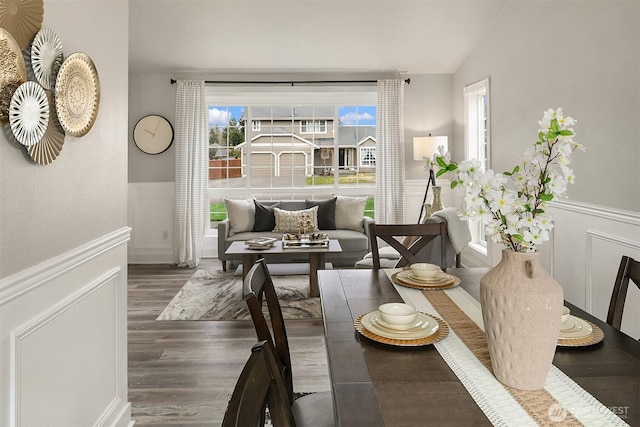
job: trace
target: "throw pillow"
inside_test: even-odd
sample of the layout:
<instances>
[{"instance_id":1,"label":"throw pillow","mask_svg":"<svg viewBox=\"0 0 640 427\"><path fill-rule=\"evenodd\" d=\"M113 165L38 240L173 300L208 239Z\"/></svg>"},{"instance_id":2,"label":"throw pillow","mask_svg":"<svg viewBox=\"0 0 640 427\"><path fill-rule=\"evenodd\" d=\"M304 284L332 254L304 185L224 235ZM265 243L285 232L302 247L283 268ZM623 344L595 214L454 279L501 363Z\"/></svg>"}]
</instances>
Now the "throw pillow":
<instances>
[{"instance_id":1,"label":"throw pillow","mask_svg":"<svg viewBox=\"0 0 640 427\"><path fill-rule=\"evenodd\" d=\"M227 217L229 220L229 236L233 235L237 233L252 231L254 226L255 210L254 204L252 200L244 200L224 199L227 213Z\"/></svg>"},{"instance_id":2,"label":"throw pillow","mask_svg":"<svg viewBox=\"0 0 640 427\"><path fill-rule=\"evenodd\" d=\"M336 202L335 221L336 229L345 229L359 231L364 231L364 209L367 201L367 197L359 197L337 196Z\"/></svg>"},{"instance_id":3,"label":"throw pillow","mask_svg":"<svg viewBox=\"0 0 640 427\"><path fill-rule=\"evenodd\" d=\"M309 209L294 211L289 211L278 208L274 208L275 214L275 227L272 231L279 233L298 233L300 221L302 221L306 218L310 221L312 228L306 231L311 232L318 231L318 220L317 215L318 211L318 207L316 206Z\"/></svg>"},{"instance_id":4,"label":"throw pillow","mask_svg":"<svg viewBox=\"0 0 640 427\"><path fill-rule=\"evenodd\" d=\"M275 227L275 223L274 208L280 204L276 203L271 206L267 206L260 203L254 199L255 211L255 216L254 225L252 231L257 232L268 231L272 231Z\"/></svg>"},{"instance_id":5,"label":"throw pillow","mask_svg":"<svg viewBox=\"0 0 640 427\"><path fill-rule=\"evenodd\" d=\"M318 205L318 228L321 230L335 230L336 228L335 218L336 204L336 197L326 200L305 200L306 208L308 209Z\"/></svg>"}]
</instances>

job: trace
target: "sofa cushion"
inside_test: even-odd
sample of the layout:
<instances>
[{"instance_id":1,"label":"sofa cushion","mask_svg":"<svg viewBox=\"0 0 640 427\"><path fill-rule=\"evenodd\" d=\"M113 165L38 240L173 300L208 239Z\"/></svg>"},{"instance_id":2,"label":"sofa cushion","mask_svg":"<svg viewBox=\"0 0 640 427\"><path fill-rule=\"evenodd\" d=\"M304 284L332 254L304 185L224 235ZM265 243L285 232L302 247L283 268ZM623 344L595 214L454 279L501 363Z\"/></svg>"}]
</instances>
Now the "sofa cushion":
<instances>
[{"instance_id":1,"label":"sofa cushion","mask_svg":"<svg viewBox=\"0 0 640 427\"><path fill-rule=\"evenodd\" d=\"M318 206L314 206L313 208L303 210L291 211L281 209L277 207L274 208L275 220L275 226L273 231L279 233L298 233L300 229L299 226L302 221L306 221L308 224L307 232L313 232L318 231Z\"/></svg>"},{"instance_id":2,"label":"sofa cushion","mask_svg":"<svg viewBox=\"0 0 640 427\"><path fill-rule=\"evenodd\" d=\"M254 226L255 218L255 207L252 199L246 200L224 199L227 213L227 217L229 218L229 235L233 235L240 232L252 231Z\"/></svg>"},{"instance_id":3,"label":"sofa cushion","mask_svg":"<svg viewBox=\"0 0 640 427\"><path fill-rule=\"evenodd\" d=\"M336 228L335 218L336 208L336 197L326 200L305 200L306 207L307 209L316 206L318 207L318 228L321 230L335 230Z\"/></svg>"},{"instance_id":4,"label":"sofa cushion","mask_svg":"<svg viewBox=\"0 0 640 427\"><path fill-rule=\"evenodd\" d=\"M363 232L364 228L364 209L367 201L367 197L359 197L337 196L336 200L335 223L336 229L341 229L358 231Z\"/></svg>"},{"instance_id":5,"label":"sofa cushion","mask_svg":"<svg viewBox=\"0 0 640 427\"><path fill-rule=\"evenodd\" d=\"M266 206L259 202L254 200L255 211L255 215L254 224L252 231L256 232L265 231L272 231L275 227L275 221L274 208L280 205L276 203L270 206Z\"/></svg>"}]
</instances>

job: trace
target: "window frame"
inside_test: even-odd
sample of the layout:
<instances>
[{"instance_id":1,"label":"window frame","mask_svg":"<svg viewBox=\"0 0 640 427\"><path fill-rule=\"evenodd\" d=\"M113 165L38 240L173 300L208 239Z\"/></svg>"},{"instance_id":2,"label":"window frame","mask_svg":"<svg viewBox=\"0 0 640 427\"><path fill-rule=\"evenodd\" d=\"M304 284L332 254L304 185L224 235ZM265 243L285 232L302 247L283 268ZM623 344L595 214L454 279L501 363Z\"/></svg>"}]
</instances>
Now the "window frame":
<instances>
[{"instance_id":1,"label":"window frame","mask_svg":"<svg viewBox=\"0 0 640 427\"><path fill-rule=\"evenodd\" d=\"M472 84L465 86L463 91L464 99L464 131L465 159L469 160L474 158L480 160L482 169L487 169L491 167L490 96L490 79L486 78ZM474 219L469 221L469 227L472 239L469 245L471 249L479 253L484 257L488 257L488 244L481 221Z\"/></svg>"},{"instance_id":2,"label":"window frame","mask_svg":"<svg viewBox=\"0 0 640 427\"><path fill-rule=\"evenodd\" d=\"M329 85L320 87L300 86L284 88L271 85L258 86L236 85L220 85L208 84L205 89L205 102L207 109L212 106L240 107L259 106L289 106L306 105L310 106L331 105L335 106L335 117L338 117L338 111L341 106L377 106L377 90L375 85ZM341 187L338 183L338 173L332 185L300 188L273 187L272 191L267 188L252 188L249 184L245 187L233 188L233 194L227 191L231 187L223 188L208 187L208 199L212 200L221 197L243 198L260 197L268 193L274 200L296 198L297 193L304 197L310 193L325 197L329 194L352 196L364 196L375 197L377 183L355 185ZM334 133L337 121L331 127L326 119L316 120L324 122L325 133L329 135L329 127ZM245 137L249 137L248 131L253 127L248 125L253 117L245 117ZM207 234L217 236L217 229L211 227L211 222L207 221L208 227ZM331 166L338 172L338 156L336 155ZM334 152L338 154L339 148L337 140L334 144ZM263 125L260 130L265 130ZM227 195L222 193L226 191Z\"/></svg>"},{"instance_id":3,"label":"window frame","mask_svg":"<svg viewBox=\"0 0 640 427\"><path fill-rule=\"evenodd\" d=\"M359 159L359 166L367 168L377 167L376 147L372 147L366 146L368 147L359 147L360 152ZM372 153L373 163L366 158L370 155L364 153ZM364 161L367 160L367 163Z\"/></svg>"}]
</instances>

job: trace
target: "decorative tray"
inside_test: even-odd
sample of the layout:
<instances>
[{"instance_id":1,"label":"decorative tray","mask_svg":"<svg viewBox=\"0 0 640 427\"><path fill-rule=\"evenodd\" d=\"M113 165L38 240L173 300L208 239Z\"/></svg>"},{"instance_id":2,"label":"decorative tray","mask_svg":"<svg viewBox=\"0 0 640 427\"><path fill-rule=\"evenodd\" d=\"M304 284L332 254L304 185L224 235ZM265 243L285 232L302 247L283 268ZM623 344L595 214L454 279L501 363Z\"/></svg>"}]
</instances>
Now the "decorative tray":
<instances>
[{"instance_id":1,"label":"decorative tray","mask_svg":"<svg viewBox=\"0 0 640 427\"><path fill-rule=\"evenodd\" d=\"M329 239L327 235L323 233L315 233L308 235L308 237L302 235L296 234L292 234L288 233L283 235L282 240L282 245L283 249L294 248L329 248Z\"/></svg>"}]
</instances>

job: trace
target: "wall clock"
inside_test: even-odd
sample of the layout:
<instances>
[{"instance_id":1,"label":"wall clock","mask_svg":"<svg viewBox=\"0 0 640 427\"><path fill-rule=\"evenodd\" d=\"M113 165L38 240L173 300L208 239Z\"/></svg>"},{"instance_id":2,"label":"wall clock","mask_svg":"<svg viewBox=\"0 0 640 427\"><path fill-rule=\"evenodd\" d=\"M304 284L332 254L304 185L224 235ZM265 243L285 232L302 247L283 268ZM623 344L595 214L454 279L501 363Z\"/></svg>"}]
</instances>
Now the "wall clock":
<instances>
[{"instance_id":1,"label":"wall clock","mask_svg":"<svg viewBox=\"0 0 640 427\"><path fill-rule=\"evenodd\" d=\"M149 154L159 154L165 151L171 146L174 136L173 128L170 122L164 117L157 115L149 115L140 119L134 127L133 136L136 146L143 152Z\"/></svg>"}]
</instances>

